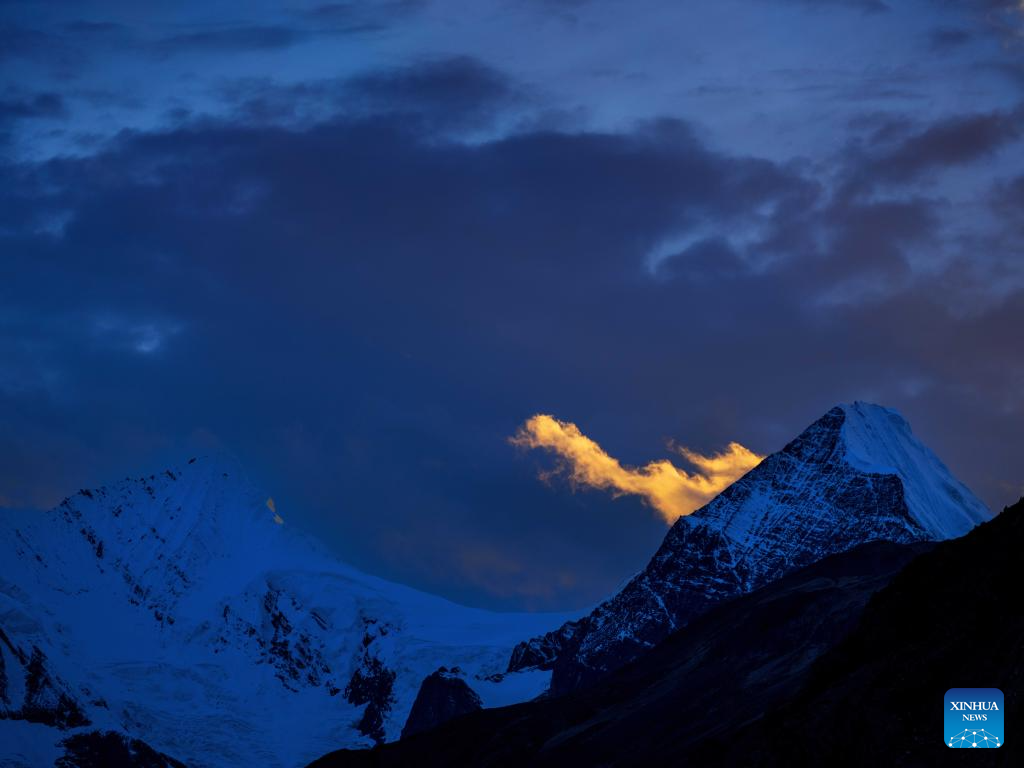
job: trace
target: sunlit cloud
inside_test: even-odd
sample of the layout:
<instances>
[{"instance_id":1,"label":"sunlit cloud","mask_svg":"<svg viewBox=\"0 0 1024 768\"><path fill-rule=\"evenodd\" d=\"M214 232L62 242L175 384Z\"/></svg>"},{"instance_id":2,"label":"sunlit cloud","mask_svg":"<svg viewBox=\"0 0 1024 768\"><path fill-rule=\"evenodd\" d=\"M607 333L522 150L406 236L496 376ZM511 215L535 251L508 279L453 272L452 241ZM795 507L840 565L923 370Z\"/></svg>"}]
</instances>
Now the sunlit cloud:
<instances>
[{"instance_id":1,"label":"sunlit cloud","mask_svg":"<svg viewBox=\"0 0 1024 768\"><path fill-rule=\"evenodd\" d=\"M598 443L583 434L575 424L561 421L549 415L539 414L527 420L509 441L516 446L533 449L540 448L555 454L561 460L555 469L542 475L546 479L553 476L565 476L574 487L585 487L609 491L616 495L638 495L659 512L667 523L672 524L679 518L695 511L760 462L764 457L732 441L723 452L706 456L683 447L674 448L694 469L691 473L667 460L653 461L642 467L625 466L604 451Z\"/></svg>"},{"instance_id":2,"label":"sunlit cloud","mask_svg":"<svg viewBox=\"0 0 1024 768\"><path fill-rule=\"evenodd\" d=\"M277 511L276 504L272 497L268 497L266 501L266 505L273 515L273 521L279 525L283 524L284 522L280 516Z\"/></svg>"}]
</instances>

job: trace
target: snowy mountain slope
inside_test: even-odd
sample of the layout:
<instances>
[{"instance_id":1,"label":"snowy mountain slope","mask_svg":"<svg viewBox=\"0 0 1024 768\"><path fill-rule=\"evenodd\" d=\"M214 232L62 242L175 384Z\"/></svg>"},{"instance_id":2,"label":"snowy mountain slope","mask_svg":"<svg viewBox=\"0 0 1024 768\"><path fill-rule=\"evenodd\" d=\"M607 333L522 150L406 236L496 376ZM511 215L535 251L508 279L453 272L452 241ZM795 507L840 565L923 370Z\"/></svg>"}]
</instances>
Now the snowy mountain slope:
<instances>
[{"instance_id":1,"label":"snowy mountain slope","mask_svg":"<svg viewBox=\"0 0 1024 768\"><path fill-rule=\"evenodd\" d=\"M914 435L898 412L859 402L835 407L780 451L770 456L701 509L675 523L649 564L618 593L584 618L567 623L557 630L517 645L508 669L553 669L552 691L562 692L576 688L629 661L719 601L757 588L804 565L875 539L908 542L957 537L991 516L987 509Z\"/></svg>"},{"instance_id":2,"label":"snowy mountain slope","mask_svg":"<svg viewBox=\"0 0 1024 768\"><path fill-rule=\"evenodd\" d=\"M467 608L360 572L336 560L288 527L233 462L198 458L181 467L76 494L50 513L0 512L0 718L42 724L9 732L32 735L33 749L39 749L41 726L51 726L53 744L75 732L99 729L123 732L191 766L216 765L294 766L341 745L368 746L381 739L397 739L423 679L441 666L459 666L486 706L531 698L547 687L549 673L526 672L498 677L517 638L560 624L566 617L541 614L503 614ZM0 746L0 764L19 747L16 738Z\"/></svg>"}]
</instances>

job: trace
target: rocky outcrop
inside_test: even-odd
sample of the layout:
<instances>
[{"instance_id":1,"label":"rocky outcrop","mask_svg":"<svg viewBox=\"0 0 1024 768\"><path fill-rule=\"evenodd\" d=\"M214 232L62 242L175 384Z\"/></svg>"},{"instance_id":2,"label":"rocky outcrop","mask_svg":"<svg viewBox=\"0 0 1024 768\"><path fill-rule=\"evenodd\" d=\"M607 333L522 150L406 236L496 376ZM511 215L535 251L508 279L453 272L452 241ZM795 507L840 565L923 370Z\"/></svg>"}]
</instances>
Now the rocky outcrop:
<instances>
[{"instance_id":1,"label":"rocky outcrop","mask_svg":"<svg viewBox=\"0 0 1024 768\"><path fill-rule=\"evenodd\" d=\"M225 603L220 610L223 626L216 640L219 645L244 644L252 646L262 662L270 664L275 670L275 676L287 690L294 692L306 687L324 686L332 696L342 690L326 658L322 633L326 626L323 619L313 611L307 610L298 597L288 592L286 588L267 580L260 590L248 590L242 600L233 604ZM251 621L243 616L254 616L257 620ZM322 632L311 631L310 625L314 626Z\"/></svg>"},{"instance_id":2,"label":"rocky outcrop","mask_svg":"<svg viewBox=\"0 0 1024 768\"><path fill-rule=\"evenodd\" d=\"M154 749L144 742L121 733L110 731L95 731L87 733L77 734L63 741L61 745L66 753L56 761L55 768L187 768L184 764Z\"/></svg>"},{"instance_id":3,"label":"rocky outcrop","mask_svg":"<svg viewBox=\"0 0 1024 768\"><path fill-rule=\"evenodd\" d=\"M388 626L379 624L376 620L364 618L364 633L360 660L344 690L344 696L351 703L358 706L366 705L363 713L356 726L359 732L371 738L380 745L385 739L385 719L396 701L393 695L396 673L385 665L377 654L377 640L388 635Z\"/></svg>"},{"instance_id":4,"label":"rocky outcrop","mask_svg":"<svg viewBox=\"0 0 1024 768\"><path fill-rule=\"evenodd\" d=\"M879 541L866 544L799 570L751 594L719 604L632 663L588 687L559 697L544 697L512 707L486 709L375 750L335 752L314 763L315 768L385 768L414 765L424 768L431 766L707 766L708 760L695 758L695 750L712 741L732 749L727 765L759 765L763 762L749 752L747 740L733 737L736 730L789 702L812 673L817 662L854 629L873 598L914 558L927 556L934 543L902 545ZM779 765L871 765L833 755L831 760L792 762L788 759L807 737L795 730L778 744ZM934 691L921 699L922 706L935 707ZM935 676L922 678L922 685L935 686ZM866 706L862 718L869 718L877 710ZM941 749L933 737L928 749ZM877 747L891 750L891 739ZM876 764L890 764L881 756Z\"/></svg>"},{"instance_id":5,"label":"rocky outcrop","mask_svg":"<svg viewBox=\"0 0 1024 768\"><path fill-rule=\"evenodd\" d=\"M35 645L27 652L15 644L0 627L0 719L23 720L64 729L88 725L89 721L78 702L65 683L48 669L47 656Z\"/></svg>"},{"instance_id":6,"label":"rocky outcrop","mask_svg":"<svg viewBox=\"0 0 1024 768\"><path fill-rule=\"evenodd\" d=\"M404 738L436 727L454 718L482 709L482 702L479 696L461 677L461 671L456 667L451 670L441 667L423 680L401 735Z\"/></svg>"}]
</instances>

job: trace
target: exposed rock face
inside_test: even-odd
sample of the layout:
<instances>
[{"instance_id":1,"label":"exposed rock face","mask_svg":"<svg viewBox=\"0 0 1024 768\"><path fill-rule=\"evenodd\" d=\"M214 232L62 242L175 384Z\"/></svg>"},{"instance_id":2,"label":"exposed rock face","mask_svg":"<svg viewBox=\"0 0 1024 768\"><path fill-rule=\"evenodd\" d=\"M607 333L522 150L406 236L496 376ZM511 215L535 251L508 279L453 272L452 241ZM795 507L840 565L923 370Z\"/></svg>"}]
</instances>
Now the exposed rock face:
<instances>
[{"instance_id":1,"label":"exposed rock face","mask_svg":"<svg viewBox=\"0 0 1024 768\"><path fill-rule=\"evenodd\" d=\"M515 647L508 669L540 668L553 670L551 691L560 693L577 688L630 661L720 601L756 589L797 568L874 539L905 543L958 536L989 517L988 511L912 434L908 425L895 411L857 402L832 409L779 452L772 455L704 507L674 524L653 559L623 590L586 617Z\"/></svg>"},{"instance_id":2,"label":"exposed rock face","mask_svg":"<svg viewBox=\"0 0 1024 768\"><path fill-rule=\"evenodd\" d=\"M450 671L442 667L424 679L402 732L402 738L434 728L452 719L482 709L481 697L460 677L461 672L457 667Z\"/></svg>"},{"instance_id":3,"label":"exposed rock face","mask_svg":"<svg viewBox=\"0 0 1024 768\"><path fill-rule=\"evenodd\" d=\"M377 654L377 639L388 635L388 626L363 618L365 629L360 662L345 688L344 695L349 702L358 706L366 705L363 713L356 726L361 734L371 737L378 745L385 740L384 722L395 702L393 692L396 674L383 663Z\"/></svg>"},{"instance_id":4,"label":"exposed rock face","mask_svg":"<svg viewBox=\"0 0 1024 768\"><path fill-rule=\"evenodd\" d=\"M317 768L415 766L705 766L708 761L695 757L695 750L716 739L732 749L727 765L762 765L743 738L732 738L737 728L790 701L813 672L816 663L854 629L870 601L910 562L937 546L930 542L902 545L877 540L803 568L750 594L717 605L629 665L586 688L558 697L546 697L512 707L484 710L376 750L336 752L313 764ZM797 731L778 741L779 765L863 764L840 759L791 763L792 743L805 741ZM934 695L923 697L923 702L934 708ZM933 738L929 749L940 748Z\"/></svg>"},{"instance_id":5,"label":"exposed rock face","mask_svg":"<svg viewBox=\"0 0 1024 768\"><path fill-rule=\"evenodd\" d=\"M322 633L327 627L323 618L306 607L297 596L268 578L260 589L247 591L242 600L233 604L225 603L221 611L224 626L216 641L223 646L238 643L251 646L261 662L273 666L277 678L287 690L295 692L307 687L324 686L331 695L336 695L341 688L325 656L326 652Z\"/></svg>"},{"instance_id":6,"label":"exposed rock face","mask_svg":"<svg viewBox=\"0 0 1024 768\"><path fill-rule=\"evenodd\" d=\"M23 720L64 729L88 725L89 721L75 697L69 692L65 683L49 672L46 655L35 645L27 652L16 644L0 628L0 719Z\"/></svg>"},{"instance_id":7,"label":"exposed rock face","mask_svg":"<svg viewBox=\"0 0 1024 768\"><path fill-rule=\"evenodd\" d=\"M88 733L77 734L61 742L66 753L56 761L55 768L187 768L184 764L152 748L144 742L116 732L93 731Z\"/></svg>"},{"instance_id":8,"label":"exposed rock face","mask_svg":"<svg viewBox=\"0 0 1024 768\"><path fill-rule=\"evenodd\" d=\"M1020 552L1024 546L1024 499L956 541L902 545L877 540L798 570L748 595L719 604L637 660L586 689L506 708L486 709L423 734L370 751L340 751L323 757L310 768L386 768L402 766L564 766L568 765L811 768L834 765L919 767L942 765L938 700L946 688L982 685L1004 691L1009 745L985 756L986 766L1018 766L1021 760L1014 747L1020 721L1015 715L1024 700L1024 604L1019 597Z\"/></svg>"},{"instance_id":9,"label":"exposed rock face","mask_svg":"<svg viewBox=\"0 0 1024 768\"><path fill-rule=\"evenodd\" d=\"M458 665L499 701L534 698L548 684L543 675L512 676L512 694L485 680L503 671L516 641L562 623L567 617L489 612L466 607L365 574L341 562L287 524L233 460L203 457L171 469L79 491L50 512L0 510L0 765L50 765L62 751L53 747L74 728L127 734L187 764L223 768L249 764L274 768L298 765L340 745L363 747L399 737L423 678L442 665Z\"/></svg>"}]
</instances>

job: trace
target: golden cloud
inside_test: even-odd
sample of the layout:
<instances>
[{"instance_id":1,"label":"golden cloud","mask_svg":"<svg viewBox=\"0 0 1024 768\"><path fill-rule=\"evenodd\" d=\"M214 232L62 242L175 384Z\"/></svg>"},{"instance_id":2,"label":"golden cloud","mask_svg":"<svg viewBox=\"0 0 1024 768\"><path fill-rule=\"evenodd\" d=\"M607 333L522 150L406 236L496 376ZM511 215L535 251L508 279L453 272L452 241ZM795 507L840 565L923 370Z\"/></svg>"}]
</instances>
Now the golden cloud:
<instances>
[{"instance_id":1,"label":"golden cloud","mask_svg":"<svg viewBox=\"0 0 1024 768\"><path fill-rule=\"evenodd\" d=\"M541 448L557 455L562 461L555 470L542 476L565 474L573 485L611 491L616 495L638 495L656 509L669 524L701 507L725 488L758 464L764 457L735 442L729 443L725 451L708 456L681 447L676 449L694 468L695 472L687 472L667 460L654 461L637 468L625 466L604 451L599 444L583 434L575 424L561 421L549 415L538 414L527 420L510 440L511 444L530 449Z\"/></svg>"},{"instance_id":2,"label":"golden cloud","mask_svg":"<svg viewBox=\"0 0 1024 768\"><path fill-rule=\"evenodd\" d=\"M280 525L284 522L280 516L277 511L275 502L272 497L268 497L266 501L266 505L269 510L273 513L273 518L274 522Z\"/></svg>"}]
</instances>

